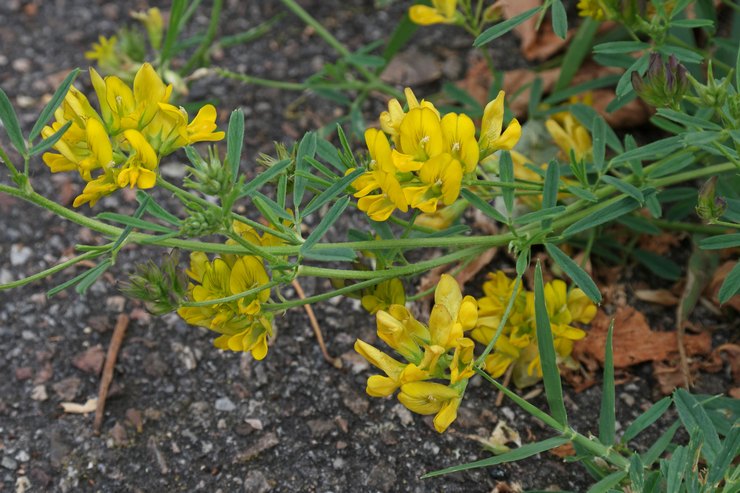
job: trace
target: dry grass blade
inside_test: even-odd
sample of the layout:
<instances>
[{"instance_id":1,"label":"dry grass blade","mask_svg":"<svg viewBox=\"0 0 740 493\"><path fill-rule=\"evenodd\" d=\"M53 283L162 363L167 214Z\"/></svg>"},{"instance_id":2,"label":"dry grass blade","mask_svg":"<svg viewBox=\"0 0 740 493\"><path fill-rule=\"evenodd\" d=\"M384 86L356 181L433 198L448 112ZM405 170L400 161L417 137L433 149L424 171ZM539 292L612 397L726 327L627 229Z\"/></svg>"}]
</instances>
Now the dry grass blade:
<instances>
[{"instance_id":1,"label":"dry grass blade","mask_svg":"<svg viewBox=\"0 0 740 493\"><path fill-rule=\"evenodd\" d=\"M113 376L116 360L126 332L129 322L129 317L125 314L119 314L113 334L108 350L100 383L99 392L95 410L95 417L93 427L95 433L99 434L101 429L107 395Z\"/></svg>"}]
</instances>

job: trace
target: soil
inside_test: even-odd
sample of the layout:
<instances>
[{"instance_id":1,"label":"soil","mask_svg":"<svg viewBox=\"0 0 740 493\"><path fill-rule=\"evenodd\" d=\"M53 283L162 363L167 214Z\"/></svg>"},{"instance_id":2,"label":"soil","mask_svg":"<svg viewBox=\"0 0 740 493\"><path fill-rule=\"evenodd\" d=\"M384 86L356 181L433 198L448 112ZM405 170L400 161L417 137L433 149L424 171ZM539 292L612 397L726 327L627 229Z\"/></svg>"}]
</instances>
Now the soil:
<instances>
[{"instance_id":1,"label":"soil","mask_svg":"<svg viewBox=\"0 0 740 493\"><path fill-rule=\"evenodd\" d=\"M123 492L175 491L488 492L501 485L583 491L592 483L584 470L550 454L507 465L421 480L422 473L490 456L472 437L487 437L501 419L517 430L525 442L547 438L552 433L509 403L496 408L494 392L480 381L471 383L457 421L445 435L436 433L429 418L411 414L394 399L373 399L364 394L365 380L373 371L352 349L356 337L375 342L375 321L352 300L337 299L314 306L331 353L342 357L343 369L333 368L323 360L304 311L296 308L275 321L279 332L265 360L213 349L208 331L186 325L178 316L149 317L141 305L120 295L120 283L138 262L162 253L138 247L125 247L113 268L82 297L69 290L47 300L44 292L76 274L71 271L0 295L0 491ZM6 0L0 6L0 84L18 110L22 126L28 132L46 99L71 68L88 66L83 54L100 35L111 35L127 18L128 11L147 7L144 1L109 2L81 0ZM246 155L242 165L252 170L257 153L272 151L272 141L290 142L341 115L342 109L313 96L245 85L211 76L193 83L189 100L216 99L223 127L231 109L241 106L247 116ZM0 284L21 278L53 265L77 244L100 243L98 235L6 196L0 196ZM214 64L259 77L299 82L336 58L334 52L296 18L287 12L274 30L253 43L218 52ZM387 36L407 1L377 10L371 0L300 2L350 49ZM93 433L92 414L64 414L60 402L83 402L97 396L100 367L119 313L132 316L118 360L100 437ZM411 44L435 59L447 79L460 78L470 61L469 38L446 26L417 31ZM628 382L617 387L619 424L622 429L659 397L648 368L638 368ZM247 2L228 0L219 32L234 35L285 11L278 0ZM594 432L601 392L596 385L578 394L566 388L568 409L576 429ZM31 164L33 186L49 198L69 202L81 184L63 175L52 176L39 159ZM516 40L508 35L492 48L495 61L504 69L523 65L516 54ZM137 206L132 194L120 193L103 200L92 214L107 210L130 214ZM725 376L703 375L699 392L724 393ZM312 294L329 288L326 280L305 280L302 288ZM196 28L203 30L208 22L206 4L195 15ZM367 104L366 117L371 120L383 105L383 101ZM174 160L162 170L182 177L182 166ZM83 71L76 86L89 90L89 79ZM670 328L670 312L653 314ZM507 261L499 254L490 269ZM168 195L160 190L156 196L166 203ZM0 180L9 182L8 173L1 169ZM350 215L340 229L354 225ZM296 295L288 288L282 293L289 298ZM545 407L542 395L532 401Z\"/></svg>"}]
</instances>

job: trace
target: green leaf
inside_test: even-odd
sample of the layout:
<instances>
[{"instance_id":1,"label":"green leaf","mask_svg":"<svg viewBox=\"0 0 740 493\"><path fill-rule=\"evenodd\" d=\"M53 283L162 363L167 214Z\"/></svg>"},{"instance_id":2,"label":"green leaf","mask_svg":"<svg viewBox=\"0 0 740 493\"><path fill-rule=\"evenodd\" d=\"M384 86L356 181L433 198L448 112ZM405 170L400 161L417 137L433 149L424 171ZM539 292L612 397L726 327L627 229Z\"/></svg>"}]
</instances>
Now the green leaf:
<instances>
[{"instance_id":1,"label":"green leaf","mask_svg":"<svg viewBox=\"0 0 740 493\"><path fill-rule=\"evenodd\" d=\"M567 237L608 222L631 212L639 207L639 203L630 197L624 197L612 203L593 212L570 226L563 231L563 235Z\"/></svg>"},{"instance_id":2,"label":"green leaf","mask_svg":"<svg viewBox=\"0 0 740 493\"><path fill-rule=\"evenodd\" d=\"M641 454L641 459L645 466L649 466L657 460L671 443L676 432L679 428L681 424L679 421L675 421L669 429L664 432L657 441L655 441L651 447L643 454ZM623 438L623 443L626 442Z\"/></svg>"},{"instance_id":3,"label":"green leaf","mask_svg":"<svg viewBox=\"0 0 740 493\"><path fill-rule=\"evenodd\" d=\"M510 153L507 151L502 151L499 162L500 172L500 178L503 183L512 184L514 183L514 179L513 162ZM513 210L514 198L514 188L508 187L503 189L502 193L507 212L510 217Z\"/></svg>"},{"instance_id":4,"label":"green leaf","mask_svg":"<svg viewBox=\"0 0 740 493\"><path fill-rule=\"evenodd\" d=\"M106 259L94 268L89 270L82 276L74 290L79 294L84 294L87 290L112 264L111 259Z\"/></svg>"},{"instance_id":5,"label":"green leaf","mask_svg":"<svg viewBox=\"0 0 740 493\"><path fill-rule=\"evenodd\" d=\"M68 129L69 129L73 122L72 120L66 122L63 126L47 138L43 140L29 149L28 154L29 156L33 156L44 152L48 150L56 144L63 136Z\"/></svg>"},{"instance_id":6,"label":"green leaf","mask_svg":"<svg viewBox=\"0 0 740 493\"><path fill-rule=\"evenodd\" d=\"M645 198L643 194L639 189L632 185L615 177L608 175L602 176L602 181L617 188L621 192L633 198L641 204L644 204Z\"/></svg>"},{"instance_id":7,"label":"green leaf","mask_svg":"<svg viewBox=\"0 0 740 493\"><path fill-rule=\"evenodd\" d=\"M91 281L86 283L85 291L111 264L111 259L106 259L94 268L88 270L69 280L47 291L46 296L50 298L70 287L86 280L91 279ZM82 292L78 290L78 293L82 294Z\"/></svg>"},{"instance_id":8,"label":"green leaf","mask_svg":"<svg viewBox=\"0 0 740 493\"><path fill-rule=\"evenodd\" d=\"M668 154L676 150L684 147L682 136L674 136L657 141L626 152L612 159L612 163L615 164L632 160L652 160Z\"/></svg>"},{"instance_id":9,"label":"green leaf","mask_svg":"<svg viewBox=\"0 0 740 493\"><path fill-rule=\"evenodd\" d=\"M657 109L657 115L661 116L686 126L696 126L708 130L722 130L722 127L704 118L690 115L686 113L664 108Z\"/></svg>"},{"instance_id":10,"label":"green leaf","mask_svg":"<svg viewBox=\"0 0 740 493\"><path fill-rule=\"evenodd\" d=\"M365 173L365 169L358 168L351 173L338 180L320 194L313 199L303 211L303 217L307 216L312 213L344 191L351 183L361 175Z\"/></svg>"},{"instance_id":11,"label":"green leaf","mask_svg":"<svg viewBox=\"0 0 740 493\"><path fill-rule=\"evenodd\" d=\"M505 34L533 16L540 11L540 7L535 7L507 20L497 24L487 29L474 40L473 47L480 47Z\"/></svg>"},{"instance_id":12,"label":"green leaf","mask_svg":"<svg viewBox=\"0 0 740 493\"><path fill-rule=\"evenodd\" d=\"M286 170L291 164L291 159L284 159L272 165L264 172L258 174L253 180L246 184L244 186L240 192L238 197L250 196L264 185Z\"/></svg>"},{"instance_id":13,"label":"green leaf","mask_svg":"<svg viewBox=\"0 0 740 493\"><path fill-rule=\"evenodd\" d=\"M140 205L146 203L146 211L152 216L178 227L181 225L181 220L158 204L154 200L148 193L142 190L137 190L136 198Z\"/></svg>"},{"instance_id":14,"label":"green leaf","mask_svg":"<svg viewBox=\"0 0 740 493\"><path fill-rule=\"evenodd\" d=\"M712 236L705 238L699 242L699 246L705 250L721 250L727 248L732 248L740 246L740 232L731 234Z\"/></svg>"},{"instance_id":15,"label":"green leaf","mask_svg":"<svg viewBox=\"0 0 740 493\"><path fill-rule=\"evenodd\" d=\"M560 75L554 89L553 96L557 95L568 87L576 74L586 56L590 53L593 40L600 23L591 18L585 18L581 23L575 35L569 44L568 48L563 58Z\"/></svg>"},{"instance_id":16,"label":"green leaf","mask_svg":"<svg viewBox=\"0 0 740 493\"><path fill-rule=\"evenodd\" d=\"M598 198L589 190L580 187L569 185L565 187L569 192L581 199L583 199L594 203L598 202Z\"/></svg>"},{"instance_id":17,"label":"green leaf","mask_svg":"<svg viewBox=\"0 0 740 493\"><path fill-rule=\"evenodd\" d=\"M76 68L70 72L57 89L42 111L29 134L29 141L33 141L41 132L45 124L62 102L75 79L80 72L79 68Z\"/></svg>"},{"instance_id":18,"label":"green leaf","mask_svg":"<svg viewBox=\"0 0 740 493\"><path fill-rule=\"evenodd\" d=\"M721 448L720 440L716 430L705 410L699 401L684 389L678 388L673 395L674 403L678 411L679 416L685 428L690 431L695 428L699 429L702 433L706 442L702 448L702 456L705 457L708 463L713 463Z\"/></svg>"},{"instance_id":19,"label":"green leaf","mask_svg":"<svg viewBox=\"0 0 740 493\"><path fill-rule=\"evenodd\" d=\"M671 27L688 28L713 27L714 24L712 20L706 19L682 19L678 20L671 20Z\"/></svg>"},{"instance_id":20,"label":"green leaf","mask_svg":"<svg viewBox=\"0 0 740 493\"><path fill-rule=\"evenodd\" d=\"M599 419L599 441L606 446L612 446L615 442L615 424L616 420L615 397L614 365L613 362L613 339L614 319L612 319L609 326L607 336L605 348L605 355L601 405Z\"/></svg>"},{"instance_id":21,"label":"green leaf","mask_svg":"<svg viewBox=\"0 0 740 493\"><path fill-rule=\"evenodd\" d=\"M679 493L680 489L679 489L683 481L685 470L685 466L687 458L687 448L683 446L678 446L672 453L670 458L668 461L668 467L665 474L666 482L666 493ZM662 466L660 470L664 470Z\"/></svg>"},{"instance_id":22,"label":"green leaf","mask_svg":"<svg viewBox=\"0 0 740 493\"><path fill-rule=\"evenodd\" d=\"M694 163L696 159L696 157L692 152L691 154L678 154L671 156L663 161L654 165L649 171L650 176L653 178L657 178L669 175L672 175Z\"/></svg>"},{"instance_id":23,"label":"green leaf","mask_svg":"<svg viewBox=\"0 0 740 493\"><path fill-rule=\"evenodd\" d=\"M517 257L516 262L516 272L519 277L523 276L528 269L531 257L531 252L529 246L527 248L521 251Z\"/></svg>"},{"instance_id":24,"label":"green leaf","mask_svg":"<svg viewBox=\"0 0 740 493\"><path fill-rule=\"evenodd\" d=\"M507 219L489 203L485 201L468 189L463 189L461 192L462 197L477 209L490 218L501 223L506 224L508 223Z\"/></svg>"},{"instance_id":25,"label":"green leaf","mask_svg":"<svg viewBox=\"0 0 740 493\"><path fill-rule=\"evenodd\" d=\"M26 149L26 145L23 138L18 118L5 92L0 88L0 122L4 126L12 144L21 155L27 155Z\"/></svg>"},{"instance_id":26,"label":"green leaf","mask_svg":"<svg viewBox=\"0 0 740 493\"><path fill-rule=\"evenodd\" d=\"M598 304L602 302L602 295L591 278L579 265L552 243L545 243L545 248L550 256L576 284L591 300Z\"/></svg>"},{"instance_id":27,"label":"green leaf","mask_svg":"<svg viewBox=\"0 0 740 493\"><path fill-rule=\"evenodd\" d=\"M331 143L323 139L319 139L317 142L317 155L324 161L331 165L343 174L347 170L347 166L343 163L338 151Z\"/></svg>"},{"instance_id":28,"label":"green leaf","mask_svg":"<svg viewBox=\"0 0 740 493\"><path fill-rule=\"evenodd\" d=\"M514 224L524 225L529 224L536 221L548 219L553 217L559 215L565 211L565 206L555 206L546 209L542 209L538 211L533 212L522 215L514 219Z\"/></svg>"},{"instance_id":29,"label":"green leaf","mask_svg":"<svg viewBox=\"0 0 740 493\"><path fill-rule=\"evenodd\" d=\"M606 129L607 125L604 119L598 114L593 120L591 127L593 142L593 161L594 165L598 171L602 172L605 166L606 134Z\"/></svg>"},{"instance_id":30,"label":"green leaf","mask_svg":"<svg viewBox=\"0 0 740 493\"><path fill-rule=\"evenodd\" d=\"M660 218L662 214L662 207L660 202L657 197L657 194L653 193L646 197L646 205L648 210L653 218Z\"/></svg>"},{"instance_id":31,"label":"green leaf","mask_svg":"<svg viewBox=\"0 0 740 493\"><path fill-rule=\"evenodd\" d=\"M731 299L732 297L740 292L740 262L737 262L724 281L719 291L719 300L722 305Z\"/></svg>"},{"instance_id":32,"label":"green leaf","mask_svg":"<svg viewBox=\"0 0 740 493\"><path fill-rule=\"evenodd\" d=\"M709 470L706 481L706 484L711 487L716 487L730 467L732 462L740 453L740 424L735 423L725 439L721 449L714 462L709 465Z\"/></svg>"},{"instance_id":33,"label":"green leaf","mask_svg":"<svg viewBox=\"0 0 740 493\"><path fill-rule=\"evenodd\" d=\"M668 56L672 55L676 57L680 62L692 64L698 64L704 62L704 56L689 49L678 46L674 44L667 43L662 46L656 47L661 54Z\"/></svg>"},{"instance_id":34,"label":"green leaf","mask_svg":"<svg viewBox=\"0 0 740 493\"><path fill-rule=\"evenodd\" d=\"M542 209L553 208L556 205L559 186L560 174L560 169L557 161L553 160L548 165L546 172L543 189Z\"/></svg>"},{"instance_id":35,"label":"green leaf","mask_svg":"<svg viewBox=\"0 0 740 493\"><path fill-rule=\"evenodd\" d=\"M301 171L307 171L308 167L308 163L305 157L314 158L317 148L317 135L313 132L307 132L299 143L296 155L296 172ZM301 205L305 191L307 178L296 175L294 180L293 197L294 206L297 208Z\"/></svg>"},{"instance_id":36,"label":"green leaf","mask_svg":"<svg viewBox=\"0 0 740 493\"><path fill-rule=\"evenodd\" d=\"M630 458L629 475L633 490L637 492L643 492L645 481L645 473L644 466L640 458L639 454L633 453Z\"/></svg>"},{"instance_id":37,"label":"green leaf","mask_svg":"<svg viewBox=\"0 0 740 493\"><path fill-rule=\"evenodd\" d=\"M556 436L539 442L526 444L503 454L496 456L431 472L422 476L422 479L434 477L461 471L490 466L517 461L531 457L568 443L569 439L560 436Z\"/></svg>"},{"instance_id":38,"label":"green leaf","mask_svg":"<svg viewBox=\"0 0 740 493\"><path fill-rule=\"evenodd\" d=\"M564 40L566 39L568 27L568 23L566 10L561 0L554 0L551 9L552 26L553 30L557 36Z\"/></svg>"},{"instance_id":39,"label":"green leaf","mask_svg":"<svg viewBox=\"0 0 740 493\"><path fill-rule=\"evenodd\" d=\"M245 128L244 113L240 108L233 111L230 116L227 133L227 142L226 163L231 171L232 179L232 183L236 182L239 172L244 135Z\"/></svg>"},{"instance_id":40,"label":"green leaf","mask_svg":"<svg viewBox=\"0 0 740 493\"><path fill-rule=\"evenodd\" d=\"M355 53L350 55L343 58L347 61L347 62L357 67L381 68L386 65L386 61L383 57L379 56L359 53Z\"/></svg>"},{"instance_id":41,"label":"green leaf","mask_svg":"<svg viewBox=\"0 0 740 493\"><path fill-rule=\"evenodd\" d=\"M160 58L162 62L168 61L170 59L174 45L179 36L182 26L181 21L187 5L187 0L173 0L171 9L170 10L170 16L164 43L161 51Z\"/></svg>"},{"instance_id":42,"label":"green leaf","mask_svg":"<svg viewBox=\"0 0 740 493\"><path fill-rule=\"evenodd\" d=\"M545 299L541 265L538 260L535 270L535 290L534 295L537 342L542 369L544 386L552 417L562 425L567 425L567 416L564 404L561 381L559 373L550 322Z\"/></svg>"},{"instance_id":43,"label":"green leaf","mask_svg":"<svg viewBox=\"0 0 740 493\"><path fill-rule=\"evenodd\" d=\"M397 25L384 50L382 55L386 62L386 64L404 47L419 27L409 19L408 14L405 14Z\"/></svg>"},{"instance_id":44,"label":"green leaf","mask_svg":"<svg viewBox=\"0 0 740 493\"><path fill-rule=\"evenodd\" d=\"M165 226L154 223L138 218L111 212L104 212L97 215L96 217L101 220L124 224L124 225L144 230L148 230L163 233L171 233L173 230Z\"/></svg>"},{"instance_id":45,"label":"green leaf","mask_svg":"<svg viewBox=\"0 0 740 493\"><path fill-rule=\"evenodd\" d=\"M616 89L616 94L617 98L621 98L625 96L633 90L631 82L631 72L637 72L641 74L647 69L649 61L649 54L647 53L640 57L627 69L618 82Z\"/></svg>"},{"instance_id":46,"label":"green leaf","mask_svg":"<svg viewBox=\"0 0 740 493\"><path fill-rule=\"evenodd\" d=\"M621 224L635 232L644 234L655 235L659 235L662 231L661 229L651 223L643 217L638 215L625 215L615 221L620 224Z\"/></svg>"},{"instance_id":47,"label":"green leaf","mask_svg":"<svg viewBox=\"0 0 740 493\"><path fill-rule=\"evenodd\" d=\"M614 54L631 53L651 48L647 43L640 41L616 41L614 42L610 42L602 43L593 47L593 54Z\"/></svg>"},{"instance_id":48,"label":"green leaf","mask_svg":"<svg viewBox=\"0 0 740 493\"><path fill-rule=\"evenodd\" d=\"M305 253L325 235L329 229L341 215L349 204L350 200L350 196L345 196L334 204L328 212L314 229L303 244L300 249L301 254Z\"/></svg>"},{"instance_id":49,"label":"green leaf","mask_svg":"<svg viewBox=\"0 0 740 493\"><path fill-rule=\"evenodd\" d=\"M569 106L569 110L581 124L588 128L592 125L592 123L599 113L591 107L580 103ZM620 154L624 152L624 149L618 137L612 128L607 125L606 128L606 143L611 149ZM615 164L613 160L611 164Z\"/></svg>"},{"instance_id":50,"label":"green leaf","mask_svg":"<svg viewBox=\"0 0 740 493\"><path fill-rule=\"evenodd\" d=\"M590 487L587 491L587 493L604 493L608 492L611 488L617 485L628 475L627 471L620 470L612 473L602 479Z\"/></svg>"},{"instance_id":51,"label":"green leaf","mask_svg":"<svg viewBox=\"0 0 740 493\"><path fill-rule=\"evenodd\" d=\"M283 208L273 200L259 192L254 191L251 195L252 202L272 225L277 226L281 224L281 220L294 221L294 218Z\"/></svg>"},{"instance_id":52,"label":"green leaf","mask_svg":"<svg viewBox=\"0 0 740 493\"><path fill-rule=\"evenodd\" d=\"M675 281L681 278L682 268L673 261L663 256L641 249L635 249L632 253L635 258L652 272L658 276L666 280Z\"/></svg>"}]
</instances>

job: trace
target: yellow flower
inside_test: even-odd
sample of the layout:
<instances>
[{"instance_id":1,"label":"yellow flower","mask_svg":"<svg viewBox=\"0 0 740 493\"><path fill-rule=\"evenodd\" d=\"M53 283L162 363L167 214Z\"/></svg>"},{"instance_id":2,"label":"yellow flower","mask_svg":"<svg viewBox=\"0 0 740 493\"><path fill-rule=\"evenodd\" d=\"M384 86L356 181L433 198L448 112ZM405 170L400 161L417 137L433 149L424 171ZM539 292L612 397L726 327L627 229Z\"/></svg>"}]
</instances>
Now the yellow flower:
<instances>
[{"instance_id":1,"label":"yellow flower","mask_svg":"<svg viewBox=\"0 0 740 493\"><path fill-rule=\"evenodd\" d=\"M395 278L388 281L382 282L372 288L362 296L361 301L363 308L373 315L380 310L386 310L392 305L404 305L406 300L404 288L400 279Z\"/></svg>"},{"instance_id":2,"label":"yellow flower","mask_svg":"<svg viewBox=\"0 0 740 493\"><path fill-rule=\"evenodd\" d=\"M251 352L255 359L263 359L267 351L267 338L272 335L272 324L271 315L262 312L261 305L269 299L269 288L234 301L214 303L205 306L185 307L178 308L178 314L189 324L202 326L222 334L214 342L215 347L236 351ZM255 257L248 256L217 258L211 262L204 252L192 252L190 258L190 268L186 271L192 281L188 288L188 299L196 302L211 301L244 292L268 283L269 279L262 262Z\"/></svg>"},{"instance_id":3,"label":"yellow flower","mask_svg":"<svg viewBox=\"0 0 740 493\"><path fill-rule=\"evenodd\" d=\"M167 103L172 93L172 85L165 85L150 64L144 63L138 71L134 79L133 89L116 76L109 76L104 79L91 67L90 71L91 79L100 104L101 112L104 121L109 132L114 135L124 130L131 129L141 130L150 123L159 109L159 103Z\"/></svg>"},{"instance_id":4,"label":"yellow flower","mask_svg":"<svg viewBox=\"0 0 740 493\"><path fill-rule=\"evenodd\" d=\"M440 433L444 432L455 419L462 398L459 391L451 387L437 383L425 382L412 382L401 385L401 391L398 396L399 401L410 410L416 413L424 415L436 414L434 421L435 429Z\"/></svg>"},{"instance_id":5,"label":"yellow flower","mask_svg":"<svg viewBox=\"0 0 740 493\"><path fill-rule=\"evenodd\" d=\"M386 133L391 136L396 145L399 145L398 138L400 126L406 114L398 100L394 98L389 101L388 106L388 111L384 111L380 113L379 122L382 130ZM420 107L427 108L433 111L439 116L439 113L432 103L423 99L420 103L411 89L407 87L404 92L409 110Z\"/></svg>"},{"instance_id":6,"label":"yellow flower","mask_svg":"<svg viewBox=\"0 0 740 493\"><path fill-rule=\"evenodd\" d=\"M593 151L593 146L590 134L586 128L578 122L572 114L568 112L562 112L547 120L545 124L547 129L554 141L561 150L565 159L569 160L570 153L572 150L578 162L590 158Z\"/></svg>"},{"instance_id":7,"label":"yellow flower","mask_svg":"<svg viewBox=\"0 0 740 493\"><path fill-rule=\"evenodd\" d=\"M417 186L409 185L403 187L403 192L406 200L412 208L417 208L426 213L432 213L436 211L440 198L445 205L451 205L459 196L462 181L463 171L460 163L449 154L445 153L436 156L423 163L418 176L422 184Z\"/></svg>"},{"instance_id":8,"label":"yellow flower","mask_svg":"<svg viewBox=\"0 0 740 493\"><path fill-rule=\"evenodd\" d=\"M430 315L429 328L432 343L448 349L456 346L458 339L462 338L464 332L475 327L477 320L477 301L471 296L462 296L459 286L455 278L447 274L443 274L435 291L435 304Z\"/></svg>"},{"instance_id":9,"label":"yellow flower","mask_svg":"<svg viewBox=\"0 0 740 493\"><path fill-rule=\"evenodd\" d=\"M90 207L94 206L101 198L114 192L119 188L115 180L115 175L104 174L97 178L88 182L80 195L76 197L73 203L73 207L78 207L86 203L89 203Z\"/></svg>"},{"instance_id":10,"label":"yellow flower","mask_svg":"<svg viewBox=\"0 0 740 493\"><path fill-rule=\"evenodd\" d=\"M416 5L409 8L409 18L415 23L421 25L429 25L441 23L447 23L445 24L455 23L457 19L457 15L456 8L457 0L432 0L432 6Z\"/></svg>"},{"instance_id":11,"label":"yellow flower","mask_svg":"<svg viewBox=\"0 0 740 493\"><path fill-rule=\"evenodd\" d=\"M387 344L401 355L408 361L416 363L420 363L423 357L423 353L418 344L413 332L409 330L408 326L384 310L379 310L376 315L377 327L378 336Z\"/></svg>"},{"instance_id":12,"label":"yellow flower","mask_svg":"<svg viewBox=\"0 0 740 493\"><path fill-rule=\"evenodd\" d=\"M446 149L453 157L464 165L465 173L470 173L474 171L478 163L479 157L479 150L478 143L475 137L476 128L473 122L467 115L450 113L444 116L441 121L441 126Z\"/></svg>"},{"instance_id":13,"label":"yellow flower","mask_svg":"<svg viewBox=\"0 0 740 493\"><path fill-rule=\"evenodd\" d=\"M602 6L600 0L579 0L577 7L579 12L579 16L584 17L590 17L598 21L602 21L606 19L606 12Z\"/></svg>"},{"instance_id":14,"label":"yellow flower","mask_svg":"<svg viewBox=\"0 0 740 493\"><path fill-rule=\"evenodd\" d=\"M399 147L393 154L393 162L398 170L402 172L419 170L428 159L441 155L444 150L445 143L443 138L439 115L429 108L419 107L410 110L403 119L399 128Z\"/></svg>"},{"instance_id":15,"label":"yellow flower","mask_svg":"<svg viewBox=\"0 0 740 493\"><path fill-rule=\"evenodd\" d=\"M370 363L384 372L388 376L375 375L368 378L366 391L370 396L377 397L385 397L394 393L401 385L401 375L404 369L407 365L402 363L387 355L373 346L359 339L355 343L354 347L355 351L365 358Z\"/></svg>"},{"instance_id":16,"label":"yellow flower","mask_svg":"<svg viewBox=\"0 0 740 493\"><path fill-rule=\"evenodd\" d=\"M483 116L480 136L478 142L482 157L487 156L498 150L511 150L517 143L521 135L521 126L516 118L512 119L503 134L504 100L505 95L504 91L500 91L495 99L486 105Z\"/></svg>"},{"instance_id":17,"label":"yellow flower","mask_svg":"<svg viewBox=\"0 0 740 493\"><path fill-rule=\"evenodd\" d=\"M155 7L149 9L145 12L132 12L131 16L135 19L139 20L144 26L147 32L151 45L154 50L159 50L161 46L161 42L163 34L163 21L161 13L159 9Z\"/></svg>"},{"instance_id":18,"label":"yellow flower","mask_svg":"<svg viewBox=\"0 0 740 493\"><path fill-rule=\"evenodd\" d=\"M117 36L112 36L109 38L100 35L97 43L93 43L90 51L85 52L84 57L89 60L96 60L99 65L104 66L115 66L119 63L119 59L116 48L117 44Z\"/></svg>"},{"instance_id":19,"label":"yellow flower","mask_svg":"<svg viewBox=\"0 0 740 493\"><path fill-rule=\"evenodd\" d=\"M135 186L142 189L152 188L156 182L156 173L154 172L158 165L158 158L153 148L146 140L141 133L135 130L125 130L124 136L129 145L132 152L119 173L117 179L118 186L122 188L128 186L132 188Z\"/></svg>"}]
</instances>

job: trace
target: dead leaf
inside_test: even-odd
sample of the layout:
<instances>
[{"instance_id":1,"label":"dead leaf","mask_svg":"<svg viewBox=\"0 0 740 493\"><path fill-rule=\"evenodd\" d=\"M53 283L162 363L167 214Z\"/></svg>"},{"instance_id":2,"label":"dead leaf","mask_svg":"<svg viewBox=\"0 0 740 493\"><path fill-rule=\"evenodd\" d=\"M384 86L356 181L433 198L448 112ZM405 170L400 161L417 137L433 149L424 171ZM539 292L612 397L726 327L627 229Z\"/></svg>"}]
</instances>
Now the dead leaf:
<instances>
[{"instance_id":1,"label":"dead leaf","mask_svg":"<svg viewBox=\"0 0 740 493\"><path fill-rule=\"evenodd\" d=\"M537 60L541 61L546 59L563 48L568 42L571 36L571 30L566 36L566 40L562 39L553 32L551 22L545 20L537 31L537 24L539 16L535 15L517 26L514 30L520 38L520 49L525 58L530 61ZM518 0L501 2L501 11L505 19L510 19L542 4L541 0Z\"/></svg>"},{"instance_id":2,"label":"dead leaf","mask_svg":"<svg viewBox=\"0 0 740 493\"><path fill-rule=\"evenodd\" d=\"M658 235L641 235L639 241L639 245L641 249L660 255L665 255L669 253L671 249L679 245L683 239L683 235L672 232L665 232Z\"/></svg>"},{"instance_id":3,"label":"dead leaf","mask_svg":"<svg viewBox=\"0 0 740 493\"><path fill-rule=\"evenodd\" d=\"M677 387L685 387L686 383L684 376L684 372L681 370L681 366L663 362L655 361L653 364L653 374L657 381L659 389L663 395L671 394ZM689 375L691 375L696 369L694 364L689 369Z\"/></svg>"},{"instance_id":4,"label":"dead leaf","mask_svg":"<svg viewBox=\"0 0 740 493\"><path fill-rule=\"evenodd\" d=\"M577 453L576 452L571 442L566 444L559 446L549 450L550 453L560 458L563 458L573 456Z\"/></svg>"},{"instance_id":5,"label":"dead leaf","mask_svg":"<svg viewBox=\"0 0 740 493\"><path fill-rule=\"evenodd\" d=\"M105 357L105 353L102 346L98 344L75 356L72 363L77 368L85 372L97 375L101 373Z\"/></svg>"},{"instance_id":6,"label":"dead leaf","mask_svg":"<svg viewBox=\"0 0 740 493\"><path fill-rule=\"evenodd\" d=\"M724 281L737 262L735 261L727 261L720 265L715 272L714 275L707 288L707 293L713 302L718 306L720 306L719 299L719 291ZM740 294L734 296L727 301L722 307L729 306L740 312Z\"/></svg>"},{"instance_id":7,"label":"dead leaf","mask_svg":"<svg viewBox=\"0 0 740 493\"><path fill-rule=\"evenodd\" d=\"M635 297L640 300L665 306L675 306L679 301L677 297L667 289L649 290L642 289L640 290L635 290L634 293Z\"/></svg>"},{"instance_id":8,"label":"dead leaf","mask_svg":"<svg viewBox=\"0 0 740 493\"><path fill-rule=\"evenodd\" d=\"M496 425L490 436L485 438L475 435L465 435L478 442L486 449L496 454L500 454L511 450L510 444L520 448L522 444L521 435L504 421L500 420Z\"/></svg>"},{"instance_id":9,"label":"dead leaf","mask_svg":"<svg viewBox=\"0 0 740 493\"><path fill-rule=\"evenodd\" d=\"M740 387L733 387L728 391L728 395L733 398L736 399L740 399Z\"/></svg>"},{"instance_id":10,"label":"dead leaf","mask_svg":"<svg viewBox=\"0 0 740 493\"><path fill-rule=\"evenodd\" d=\"M643 362L668 360L678 353L677 336L675 331L667 332L651 330L643 314L631 307L627 306L618 308L613 318L615 319L613 340L614 360L614 368L625 368ZM576 359L580 361L593 358L603 365L607 332L612 317L608 316L603 310L599 310L586 337L575 343L573 354ZM711 337L707 332L696 335L689 335L685 336L686 350L687 355L705 355L711 352Z\"/></svg>"},{"instance_id":11,"label":"dead leaf","mask_svg":"<svg viewBox=\"0 0 740 493\"><path fill-rule=\"evenodd\" d=\"M87 400L84 404L80 404L72 402L63 402L60 404L63 409L64 413L77 414L87 414L95 411L97 406L97 398L93 398Z\"/></svg>"},{"instance_id":12,"label":"dead leaf","mask_svg":"<svg viewBox=\"0 0 740 493\"><path fill-rule=\"evenodd\" d=\"M628 128L641 125L651 117L651 109L637 98L616 111L610 113L606 112L606 108L615 97L615 89L607 88L591 91L592 103L593 108L600 113L612 128ZM514 94L538 77L542 80L543 95L552 91L560 75L560 67L535 72L530 69L517 69L505 72L503 88L507 95ZM491 74L485 62L482 60L471 65L464 79L457 84L464 89L483 105L487 103L489 90L492 80ZM586 61L573 78L573 85L610 75L621 73L619 69L604 67L593 62ZM530 89L526 88L517 94L516 98L507 98L507 105L518 119L526 118L530 99Z\"/></svg>"},{"instance_id":13,"label":"dead leaf","mask_svg":"<svg viewBox=\"0 0 740 493\"><path fill-rule=\"evenodd\" d=\"M380 76L383 81L393 84L409 87L419 86L433 82L441 78L442 71L437 59L425 53L419 52L415 47L397 54L388 65Z\"/></svg>"}]
</instances>

